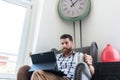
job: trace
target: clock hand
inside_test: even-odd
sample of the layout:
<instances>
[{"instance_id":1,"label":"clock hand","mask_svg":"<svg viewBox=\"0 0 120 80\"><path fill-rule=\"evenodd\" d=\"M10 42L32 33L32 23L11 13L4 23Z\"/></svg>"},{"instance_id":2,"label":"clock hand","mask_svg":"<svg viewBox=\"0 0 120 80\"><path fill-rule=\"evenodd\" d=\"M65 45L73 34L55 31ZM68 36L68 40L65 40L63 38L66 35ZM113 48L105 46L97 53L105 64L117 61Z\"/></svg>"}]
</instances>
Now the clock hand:
<instances>
[{"instance_id":1,"label":"clock hand","mask_svg":"<svg viewBox=\"0 0 120 80\"><path fill-rule=\"evenodd\" d=\"M73 3L74 4L72 0L70 0L72 4L74 7Z\"/></svg>"},{"instance_id":2,"label":"clock hand","mask_svg":"<svg viewBox=\"0 0 120 80\"><path fill-rule=\"evenodd\" d=\"M77 0L70 6L73 7L74 5L78 0Z\"/></svg>"},{"instance_id":3,"label":"clock hand","mask_svg":"<svg viewBox=\"0 0 120 80\"><path fill-rule=\"evenodd\" d=\"M72 4L74 3L72 2L74 1L70 0Z\"/></svg>"}]
</instances>

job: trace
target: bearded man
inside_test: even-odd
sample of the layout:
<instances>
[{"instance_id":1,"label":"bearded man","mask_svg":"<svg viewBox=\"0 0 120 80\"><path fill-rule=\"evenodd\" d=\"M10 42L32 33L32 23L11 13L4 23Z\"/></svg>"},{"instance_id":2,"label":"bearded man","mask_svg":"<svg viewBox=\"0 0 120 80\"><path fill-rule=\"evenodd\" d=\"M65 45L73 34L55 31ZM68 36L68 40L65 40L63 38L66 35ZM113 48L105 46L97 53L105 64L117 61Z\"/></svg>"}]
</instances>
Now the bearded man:
<instances>
[{"instance_id":1,"label":"bearded man","mask_svg":"<svg viewBox=\"0 0 120 80\"><path fill-rule=\"evenodd\" d=\"M48 72L40 70L36 71L34 71L32 75L31 80L73 80L74 76L75 69L78 63L79 63L78 59L78 56L82 55L84 57L79 57L79 58L83 58L83 60L88 66L92 76L94 73L94 68L92 64L92 57L86 53L82 54L84 53L75 52L73 49L73 44L74 46L73 41L73 39L71 35L67 34L63 34L62 36L61 34L60 40L62 49L62 53L60 53L60 54L56 56L57 60L58 69L65 73L67 75L65 76L61 76Z\"/></svg>"}]
</instances>

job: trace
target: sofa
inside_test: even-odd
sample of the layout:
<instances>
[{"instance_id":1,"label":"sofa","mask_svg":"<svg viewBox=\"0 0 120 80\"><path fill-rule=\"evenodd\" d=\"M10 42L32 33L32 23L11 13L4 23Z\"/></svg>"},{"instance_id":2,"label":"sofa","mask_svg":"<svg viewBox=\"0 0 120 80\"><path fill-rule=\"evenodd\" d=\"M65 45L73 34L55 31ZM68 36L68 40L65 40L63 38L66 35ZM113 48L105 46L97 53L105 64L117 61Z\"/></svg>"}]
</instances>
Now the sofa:
<instances>
[{"instance_id":1,"label":"sofa","mask_svg":"<svg viewBox=\"0 0 120 80\"><path fill-rule=\"evenodd\" d=\"M94 65L97 61L98 51L98 47L96 42L92 42L90 46L88 46L80 48L77 48L73 49L77 52L79 52L86 53L92 56L93 58L93 67ZM82 73L80 72L87 69L81 67L87 67L87 65L85 64L81 64L81 63L77 65L75 72L74 80L85 80L89 80L89 75L87 71L87 74L85 70L84 72L86 73ZM23 76L24 78L24 80L30 80L30 77L31 73L28 73L28 71L30 68L30 66L28 65L24 65L20 67L17 73L17 80L23 80ZM61 51L59 51L54 48L50 50L54 51L57 55L59 52ZM92 76L92 80L94 79L94 76ZM84 79L82 79L81 75L82 76L83 76ZM88 79L86 79L84 78L88 77Z\"/></svg>"}]
</instances>

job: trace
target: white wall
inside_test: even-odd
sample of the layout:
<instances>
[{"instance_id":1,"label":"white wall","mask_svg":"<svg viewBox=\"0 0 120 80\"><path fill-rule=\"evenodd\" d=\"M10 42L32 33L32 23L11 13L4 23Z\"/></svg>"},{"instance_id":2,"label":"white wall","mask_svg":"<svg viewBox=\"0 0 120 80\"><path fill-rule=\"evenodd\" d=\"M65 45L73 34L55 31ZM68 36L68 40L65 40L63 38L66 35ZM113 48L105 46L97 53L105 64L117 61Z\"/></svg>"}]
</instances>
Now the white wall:
<instances>
[{"instance_id":1,"label":"white wall","mask_svg":"<svg viewBox=\"0 0 120 80\"><path fill-rule=\"evenodd\" d=\"M120 0L91 0L91 10L89 16L88 16L83 20L82 21L82 46L88 46L92 44L90 43L94 41L97 42L99 50L99 59L100 61L100 56L103 49L103 47L104 49L109 42L115 48L119 51L120 51L120 46L119 44L120 40L119 33L120 35L119 29L120 31L120 14L120 8L119 10L120 4ZM71 22L67 22L60 19L57 12L57 6L58 0L44 0L42 5L43 5L42 7L40 6L41 2L41 0L34 0L33 7L34 7L32 19L32 27L36 28L35 29L35 31L33 28L33 33L34 38L33 45L33 50L31 51L40 52L50 50L51 48L55 48L60 49L60 43L59 39L60 35L64 33L68 33L74 36L74 32L73 23ZM78 21L74 23L77 25L75 26L76 30L75 34L76 40L76 47L80 47L80 38L79 23Z\"/></svg>"},{"instance_id":2,"label":"white wall","mask_svg":"<svg viewBox=\"0 0 120 80\"><path fill-rule=\"evenodd\" d=\"M98 45L99 51L99 61L100 59L101 53L104 48L105 48L108 43L109 43L115 48L119 51L120 51L120 24L120 0L92 0L91 3L92 1L92 6L90 14L86 19L82 21L82 28L83 44L84 46L89 44L93 41L96 41Z\"/></svg>"},{"instance_id":3,"label":"white wall","mask_svg":"<svg viewBox=\"0 0 120 80\"><path fill-rule=\"evenodd\" d=\"M32 10L34 10L33 14L34 16L32 18L32 26L36 27L38 29L34 30L34 34L33 49L32 51L35 52L42 52L47 51L53 48L61 49L60 48L60 41L59 36L60 38L61 34L68 33L72 35L73 37L74 35L73 23L71 22L64 21L60 18L58 14L57 9L58 0L51 0L53 1L48 0L44 0L42 8L40 8L42 7L37 5L40 5L41 1L39 0L35 0L33 4L34 9ZM78 43L77 45L79 45ZM41 11L43 12L40 12Z\"/></svg>"},{"instance_id":4,"label":"white wall","mask_svg":"<svg viewBox=\"0 0 120 80\"><path fill-rule=\"evenodd\" d=\"M42 52L51 50L52 48L61 49L60 42L60 36L65 33L71 34L74 37L72 38L76 38L75 41L75 46L73 47L79 47L80 45L80 37L76 36L79 34L79 26L76 26L75 29L76 32L74 32L73 22L68 22L61 19L58 14L57 9L57 5L59 0L51 0L53 1L47 0L33 0L32 7L31 25L30 33L28 44L28 51L26 55L26 57L24 63L25 64L31 64L31 60L29 56L29 52ZM76 21L75 25L79 25Z\"/></svg>"}]
</instances>

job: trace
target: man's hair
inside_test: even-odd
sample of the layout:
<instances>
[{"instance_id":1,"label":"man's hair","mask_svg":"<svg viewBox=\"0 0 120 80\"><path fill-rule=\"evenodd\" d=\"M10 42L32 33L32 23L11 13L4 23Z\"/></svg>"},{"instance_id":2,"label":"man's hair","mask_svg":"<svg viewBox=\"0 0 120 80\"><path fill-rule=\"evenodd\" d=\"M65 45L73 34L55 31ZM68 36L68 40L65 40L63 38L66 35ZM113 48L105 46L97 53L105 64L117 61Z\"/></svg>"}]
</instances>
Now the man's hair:
<instances>
[{"instance_id":1,"label":"man's hair","mask_svg":"<svg viewBox=\"0 0 120 80\"><path fill-rule=\"evenodd\" d=\"M71 35L69 34L65 34L61 35L60 39L66 39L67 38L71 41L73 41L73 39Z\"/></svg>"}]
</instances>

